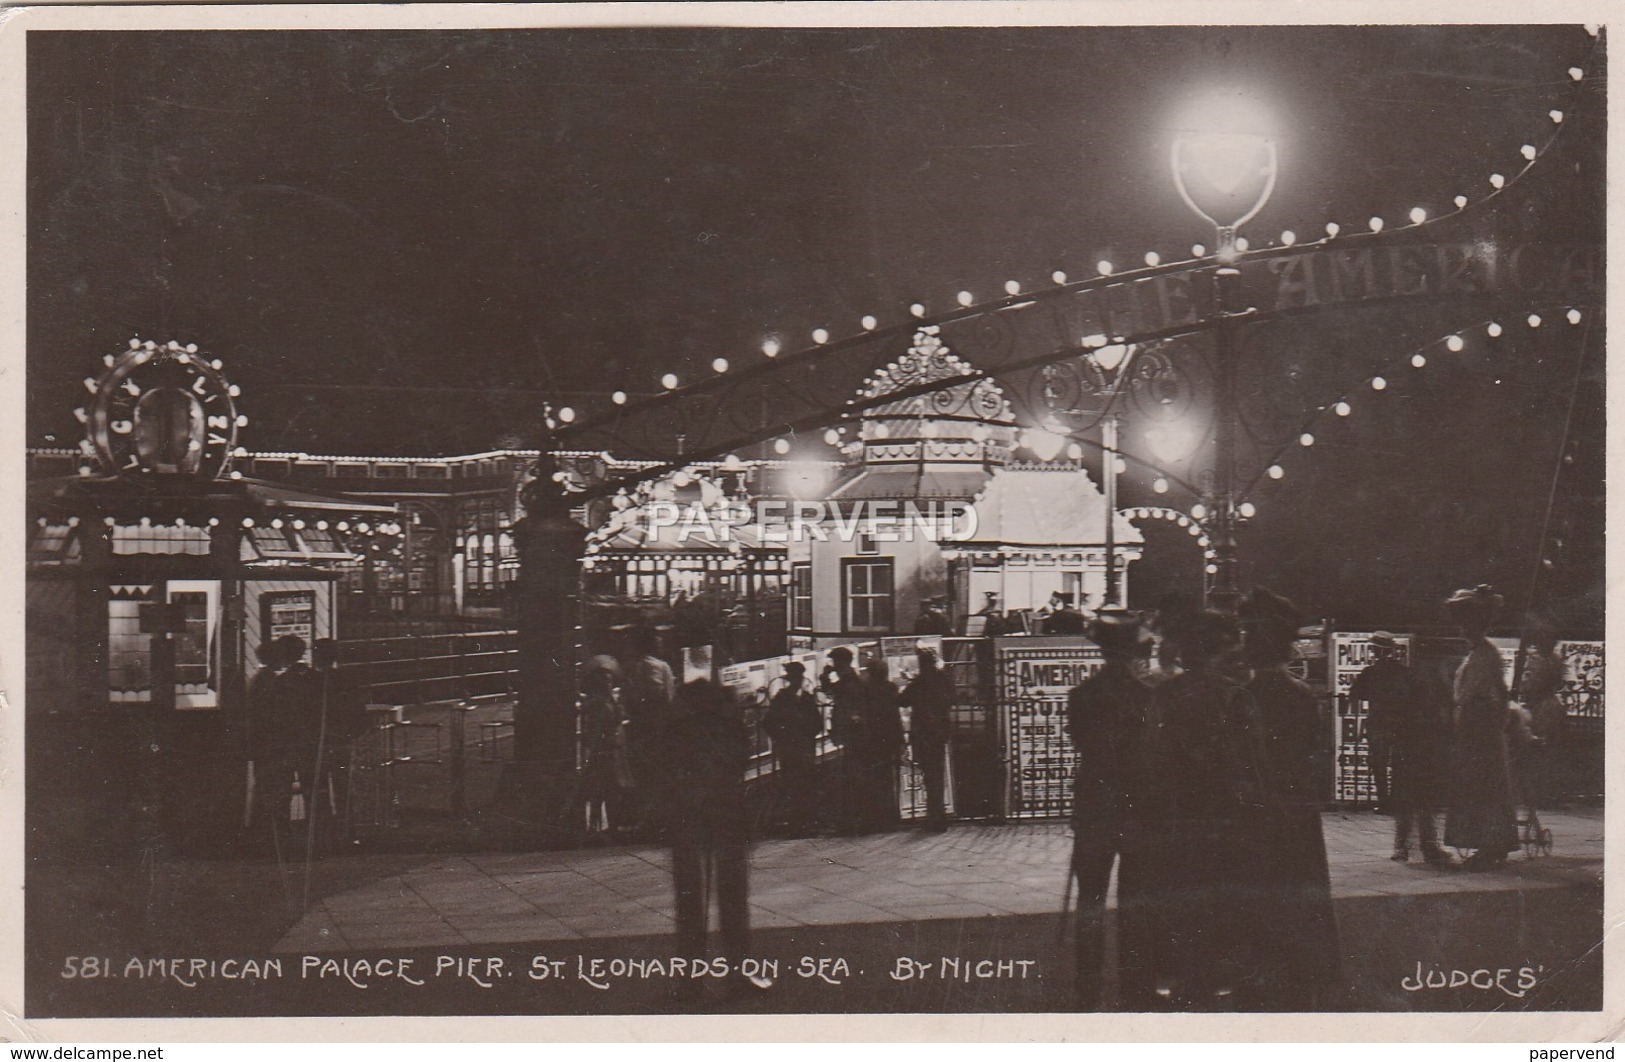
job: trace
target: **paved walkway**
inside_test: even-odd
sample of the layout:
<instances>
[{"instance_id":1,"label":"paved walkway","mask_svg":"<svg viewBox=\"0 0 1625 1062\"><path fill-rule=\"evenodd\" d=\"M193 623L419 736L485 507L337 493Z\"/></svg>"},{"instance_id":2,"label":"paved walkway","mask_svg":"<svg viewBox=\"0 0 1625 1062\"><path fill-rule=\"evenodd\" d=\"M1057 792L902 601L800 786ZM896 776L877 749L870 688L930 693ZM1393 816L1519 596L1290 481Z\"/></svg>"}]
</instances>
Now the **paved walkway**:
<instances>
[{"instance_id":1,"label":"paved walkway","mask_svg":"<svg viewBox=\"0 0 1625 1062\"><path fill-rule=\"evenodd\" d=\"M336 951L575 940L671 933L674 928L667 852L662 848L643 847L551 852L436 857L407 872L326 898L279 941L279 951ZM940 834L909 833L763 842L753 850L751 899L753 927L764 928L1043 914L1060 908L1071 841L1064 823L960 825ZM1555 839L1552 856L1531 858L1515 853L1502 870L1482 873L1450 872L1390 862L1392 820L1366 812L1331 812L1323 816L1334 892L1338 898L1529 890L1600 882L1602 872L1603 818L1599 808L1543 816Z\"/></svg>"}]
</instances>

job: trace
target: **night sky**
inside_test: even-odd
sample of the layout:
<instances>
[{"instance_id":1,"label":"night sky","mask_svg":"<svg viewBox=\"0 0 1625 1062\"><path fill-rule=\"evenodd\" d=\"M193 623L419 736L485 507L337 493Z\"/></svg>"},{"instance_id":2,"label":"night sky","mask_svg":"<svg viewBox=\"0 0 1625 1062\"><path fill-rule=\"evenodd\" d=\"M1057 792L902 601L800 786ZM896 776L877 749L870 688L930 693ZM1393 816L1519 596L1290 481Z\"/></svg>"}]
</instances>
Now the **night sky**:
<instances>
[{"instance_id":1,"label":"night sky","mask_svg":"<svg viewBox=\"0 0 1625 1062\"><path fill-rule=\"evenodd\" d=\"M33 33L29 39L29 444L74 443L81 379L132 336L200 343L243 388L250 449L399 454L465 452L537 441L537 406L546 394L652 390L665 370L691 377L718 355L749 362L766 334L850 333L865 313L896 323L915 300L946 309L961 288L993 296L1007 277L1038 285L1056 268L1086 276L1099 258L1135 264L1148 249L1173 259L1208 234L1178 199L1166 170L1167 123L1181 101L1209 84L1247 84L1271 102L1283 135L1280 185L1249 233L1318 232L1329 218L1350 226L1488 192L1488 173L1517 171L1519 146L1550 134L1549 109L1572 105L1571 65L1589 70L1558 156L1568 242L1602 241L1602 75L1593 40L1578 26L1394 28L1193 28ZM1573 361L1555 351L1453 378L1296 466L1242 554L1318 613L1423 621L1445 582L1528 579L1571 393ZM1594 357L1569 434L1580 444L1563 489L1584 499L1601 493L1601 356ZM1587 624L1600 616L1601 511L1570 542L1559 606Z\"/></svg>"}]
</instances>

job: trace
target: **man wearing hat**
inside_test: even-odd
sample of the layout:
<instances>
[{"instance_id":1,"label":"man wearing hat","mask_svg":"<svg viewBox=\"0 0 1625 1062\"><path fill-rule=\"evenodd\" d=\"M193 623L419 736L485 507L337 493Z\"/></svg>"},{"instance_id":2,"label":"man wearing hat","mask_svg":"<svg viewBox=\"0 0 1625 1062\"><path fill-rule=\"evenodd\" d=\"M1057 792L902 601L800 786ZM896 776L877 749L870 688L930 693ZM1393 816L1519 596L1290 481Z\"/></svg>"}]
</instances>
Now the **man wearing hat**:
<instances>
[{"instance_id":1,"label":"man wearing hat","mask_svg":"<svg viewBox=\"0 0 1625 1062\"><path fill-rule=\"evenodd\" d=\"M816 743L824 728L824 721L814 695L806 686L806 666L797 660L784 664L783 687L774 693L762 721L762 728L770 739L778 770L777 787L780 807L792 832L801 835L812 827L816 802Z\"/></svg>"},{"instance_id":2,"label":"man wearing hat","mask_svg":"<svg viewBox=\"0 0 1625 1062\"><path fill-rule=\"evenodd\" d=\"M1078 758L1074 787L1074 843L1072 872L1076 875L1079 899L1076 968L1079 1006L1088 1011L1102 1007L1105 903L1114 860L1118 863L1119 951L1120 982L1124 1005L1139 1010L1150 1004L1153 977L1152 942L1146 916L1149 860L1153 854L1147 839L1147 813L1154 789L1149 761L1151 690L1139 679L1140 666L1150 654L1153 642L1134 617L1124 615L1099 618L1090 633L1105 658L1103 667L1069 692L1066 716L1067 729Z\"/></svg>"},{"instance_id":3,"label":"man wearing hat","mask_svg":"<svg viewBox=\"0 0 1625 1062\"><path fill-rule=\"evenodd\" d=\"M943 606L944 600L940 596L923 599L920 611L914 622L914 635L946 635L951 633L949 619Z\"/></svg>"},{"instance_id":4,"label":"man wearing hat","mask_svg":"<svg viewBox=\"0 0 1625 1062\"><path fill-rule=\"evenodd\" d=\"M1378 631L1371 637L1372 661L1356 678L1350 689L1349 698L1367 702L1366 734L1368 767L1374 779L1378 813L1391 814L1391 780L1395 742L1402 720L1412 714L1416 685L1412 672L1402 661L1403 652L1396 638L1387 631Z\"/></svg>"},{"instance_id":5,"label":"man wearing hat","mask_svg":"<svg viewBox=\"0 0 1625 1062\"><path fill-rule=\"evenodd\" d=\"M1086 632L1087 622L1084 616L1074 605L1074 594L1057 591L1051 598L1054 607L1045 624L1045 633L1057 635L1082 635Z\"/></svg>"},{"instance_id":6,"label":"man wearing hat","mask_svg":"<svg viewBox=\"0 0 1625 1062\"><path fill-rule=\"evenodd\" d=\"M921 773L926 799L926 829L935 832L945 830L947 825L945 794L946 755L950 732L950 712L953 695L952 684L940 665L936 650L921 645L917 650L919 672L899 696L899 704L910 708L909 743L913 759Z\"/></svg>"}]
</instances>

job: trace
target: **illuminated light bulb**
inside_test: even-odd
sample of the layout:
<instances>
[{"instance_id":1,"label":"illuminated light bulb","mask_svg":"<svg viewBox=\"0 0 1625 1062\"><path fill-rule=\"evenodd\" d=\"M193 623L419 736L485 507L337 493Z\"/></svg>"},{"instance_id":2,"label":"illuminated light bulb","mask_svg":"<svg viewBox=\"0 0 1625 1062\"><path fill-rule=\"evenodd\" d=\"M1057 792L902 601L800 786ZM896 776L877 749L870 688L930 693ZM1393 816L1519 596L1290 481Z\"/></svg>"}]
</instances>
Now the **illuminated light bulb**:
<instances>
[{"instance_id":1,"label":"illuminated light bulb","mask_svg":"<svg viewBox=\"0 0 1625 1062\"><path fill-rule=\"evenodd\" d=\"M711 364L712 370L718 374L726 373L729 367L729 363L727 358L719 357L714 359Z\"/></svg>"},{"instance_id":2,"label":"illuminated light bulb","mask_svg":"<svg viewBox=\"0 0 1625 1062\"><path fill-rule=\"evenodd\" d=\"M828 343L829 338L829 334L827 330L823 328L818 328L813 331L812 337L815 343L820 344Z\"/></svg>"},{"instance_id":3,"label":"illuminated light bulb","mask_svg":"<svg viewBox=\"0 0 1625 1062\"><path fill-rule=\"evenodd\" d=\"M888 426L882 422L874 426L873 433L873 437L879 439L884 439L889 438L890 431Z\"/></svg>"},{"instance_id":4,"label":"illuminated light bulb","mask_svg":"<svg viewBox=\"0 0 1625 1062\"><path fill-rule=\"evenodd\" d=\"M1057 285L1063 285L1067 283L1067 274L1063 271L1057 270L1052 273L1052 281Z\"/></svg>"},{"instance_id":5,"label":"illuminated light bulb","mask_svg":"<svg viewBox=\"0 0 1625 1062\"><path fill-rule=\"evenodd\" d=\"M1504 187L1505 179L1503 175L1496 173L1490 176L1489 181L1493 187L1499 190Z\"/></svg>"},{"instance_id":6,"label":"illuminated light bulb","mask_svg":"<svg viewBox=\"0 0 1625 1062\"><path fill-rule=\"evenodd\" d=\"M1250 248L1250 243L1246 237L1237 237L1235 241L1235 247L1237 251L1244 252Z\"/></svg>"},{"instance_id":7,"label":"illuminated light bulb","mask_svg":"<svg viewBox=\"0 0 1625 1062\"><path fill-rule=\"evenodd\" d=\"M787 453L791 450L791 445L787 439L779 438L774 441L773 448L775 452L782 455Z\"/></svg>"},{"instance_id":8,"label":"illuminated light bulb","mask_svg":"<svg viewBox=\"0 0 1625 1062\"><path fill-rule=\"evenodd\" d=\"M1069 459L1075 461L1081 460L1083 456L1083 449L1079 444L1075 443L1069 445L1066 452Z\"/></svg>"},{"instance_id":9,"label":"illuminated light bulb","mask_svg":"<svg viewBox=\"0 0 1625 1062\"><path fill-rule=\"evenodd\" d=\"M1185 527L1190 526L1190 521L1186 516L1180 515L1175 518L1176 524L1181 527Z\"/></svg>"},{"instance_id":10,"label":"illuminated light bulb","mask_svg":"<svg viewBox=\"0 0 1625 1062\"><path fill-rule=\"evenodd\" d=\"M139 349L142 344L140 338L131 338L129 341L129 349Z\"/></svg>"},{"instance_id":11,"label":"illuminated light bulb","mask_svg":"<svg viewBox=\"0 0 1625 1062\"><path fill-rule=\"evenodd\" d=\"M1192 524L1187 529L1187 533L1194 538L1198 538L1201 534L1201 529L1198 525Z\"/></svg>"},{"instance_id":12,"label":"illuminated light bulb","mask_svg":"<svg viewBox=\"0 0 1625 1062\"><path fill-rule=\"evenodd\" d=\"M667 373L662 377L661 382L663 387L669 390L678 388L678 378L675 374Z\"/></svg>"},{"instance_id":13,"label":"illuminated light bulb","mask_svg":"<svg viewBox=\"0 0 1625 1062\"><path fill-rule=\"evenodd\" d=\"M1168 481L1164 478L1158 477L1153 484L1153 491L1160 494L1168 492L1169 487Z\"/></svg>"},{"instance_id":14,"label":"illuminated light bulb","mask_svg":"<svg viewBox=\"0 0 1625 1062\"><path fill-rule=\"evenodd\" d=\"M1096 263L1097 272L1104 276L1110 276L1114 271L1114 266L1110 261L1102 260Z\"/></svg>"},{"instance_id":15,"label":"illuminated light bulb","mask_svg":"<svg viewBox=\"0 0 1625 1062\"><path fill-rule=\"evenodd\" d=\"M1420 353L1415 353L1411 359L1411 364L1418 369L1423 368L1426 364L1426 357Z\"/></svg>"},{"instance_id":16,"label":"illuminated light bulb","mask_svg":"<svg viewBox=\"0 0 1625 1062\"><path fill-rule=\"evenodd\" d=\"M1536 158L1537 150L1533 145L1525 144L1520 149L1520 154L1527 160L1532 161Z\"/></svg>"},{"instance_id":17,"label":"illuminated light bulb","mask_svg":"<svg viewBox=\"0 0 1625 1062\"><path fill-rule=\"evenodd\" d=\"M1582 313L1576 309L1571 309L1566 313L1566 318L1570 323L1575 325L1579 324L1582 319Z\"/></svg>"},{"instance_id":18,"label":"illuminated light bulb","mask_svg":"<svg viewBox=\"0 0 1625 1062\"><path fill-rule=\"evenodd\" d=\"M1462 337L1458 335L1451 335L1446 341L1446 345L1449 350L1453 352L1460 352L1464 347L1464 341Z\"/></svg>"},{"instance_id":19,"label":"illuminated light bulb","mask_svg":"<svg viewBox=\"0 0 1625 1062\"><path fill-rule=\"evenodd\" d=\"M627 401L627 394L623 391L616 390L611 396L612 402L617 405L624 405Z\"/></svg>"},{"instance_id":20,"label":"illuminated light bulb","mask_svg":"<svg viewBox=\"0 0 1625 1062\"><path fill-rule=\"evenodd\" d=\"M1385 378L1381 376L1376 376L1371 381L1372 390L1381 391L1387 388L1387 382Z\"/></svg>"},{"instance_id":21,"label":"illuminated light bulb","mask_svg":"<svg viewBox=\"0 0 1625 1062\"><path fill-rule=\"evenodd\" d=\"M1541 317L1537 314L1530 314L1527 319L1528 326L1531 328L1538 328L1542 323Z\"/></svg>"},{"instance_id":22,"label":"illuminated light bulb","mask_svg":"<svg viewBox=\"0 0 1625 1062\"><path fill-rule=\"evenodd\" d=\"M725 458L723 462L723 466L726 470L733 471L738 471L742 466L741 460L737 454L729 453Z\"/></svg>"},{"instance_id":23,"label":"illuminated light bulb","mask_svg":"<svg viewBox=\"0 0 1625 1062\"><path fill-rule=\"evenodd\" d=\"M1147 266L1157 266L1160 262L1160 255L1154 251L1145 253L1144 260Z\"/></svg>"},{"instance_id":24,"label":"illuminated light bulb","mask_svg":"<svg viewBox=\"0 0 1625 1062\"><path fill-rule=\"evenodd\" d=\"M560 420L565 423L572 423L576 417L576 411L571 407L562 407L559 411L558 415Z\"/></svg>"},{"instance_id":25,"label":"illuminated light bulb","mask_svg":"<svg viewBox=\"0 0 1625 1062\"><path fill-rule=\"evenodd\" d=\"M1549 112L1549 117L1554 124L1561 124L1564 118L1564 113L1560 110L1554 109Z\"/></svg>"},{"instance_id":26,"label":"illuminated light bulb","mask_svg":"<svg viewBox=\"0 0 1625 1062\"><path fill-rule=\"evenodd\" d=\"M1114 469L1117 474L1125 474L1128 470L1128 466L1126 460L1119 456L1114 458L1113 465Z\"/></svg>"},{"instance_id":27,"label":"illuminated light bulb","mask_svg":"<svg viewBox=\"0 0 1625 1062\"><path fill-rule=\"evenodd\" d=\"M1338 223L1334 222L1328 222L1325 227L1328 237L1335 237L1340 231L1340 227Z\"/></svg>"},{"instance_id":28,"label":"illuminated light bulb","mask_svg":"<svg viewBox=\"0 0 1625 1062\"><path fill-rule=\"evenodd\" d=\"M1340 401L1334 405L1334 410L1338 416L1346 417L1351 414L1352 408L1348 402L1344 401Z\"/></svg>"},{"instance_id":29,"label":"illuminated light bulb","mask_svg":"<svg viewBox=\"0 0 1625 1062\"><path fill-rule=\"evenodd\" d=\"M956 300L960 306L968 307L972 305L974 301L973 295L968 291L961 291L957 293Z\"/></svg>"},{"instance_id":30,"label":"illuminated light bulb","mask_svg":"<svg viewBox=\"0 0 1625 1062\"><path fill-rule=\"evenodd\" d=\"M1464 195L1458 195L1454 197L1453 202L1458 209L1462 209L1466 207L1469 199Z\"/></svg>"},{"instance_id":31,"label":"illuminated light bulb","mask_svg":"<svg viewBox=\"0 0 1625 1062\"><path fill-rule=\"evenodd\" d=\"M1008 295L1015 295L1020 293L1020 285L1018 281L1011 279L1005 282L1004 289Z\"/></svg>"},{"instance_id":32,"label":"illuminated light bulb","mask_svg":"<svg viewBox=\"0 0 1625 1062\"><path fill-rule=\"evenodd\" d=\"M1208 514L1206 508L1202 503L1198 503L1191 506L1190 515L1196 519L1201 520Z\"/></svg>"},{"instance_id":33,"label":"illuminated light bulb","mask_svg":"<svg viewBox=\"0 0 1625 1062\"><path fill-rule=\"evenodd\" d=\"M832 446L837 445L840 439L839 433L835 429L831 428L826 430L823 435L823 441L828 445Z\"/></svg>"},{"instance_id":34,"label":"illuminated light bulb","mask_svg":"<svg viewBox=\"0 0 1625 1062\"><path fill-rule=\"evenodd\" d=\"M1205 570L1208 574L1216 574L1218 571L1218 565L1209 563L1211 564L1206 565Z\"/></svg>"},{"instance_id":35,"label":"illuminated light bulb","mask_svg":"<svg viewBox=\"0 0 1625 1062\"><path fill-rule=\"evenodd\" d=\"M227 389L229 397L240 397L241 393L239 386L235 384L230 384Z\"/></svg>"},{"instance_id":36,"label":"illuminated light bulb","mask_svg":"<svg viewBox=\"0 0 1625 1062\"><path fill-rule=\"evenodd\" d=\"M1413 207L1409 213L1409 217L1412 224L1419 225L1425 222L1427 218L1427 213L1425 209L1421 207Z\"/></svg>"},{"instance_id":37,"label":"illuminated light bulb","mask_svg":"<svg viewBox=\"0 0 1625 1062\"><path fill-rule=\"evenodd\" d=\"M187 343L184 348L188 354L194 354L198 352L198 345L195 343Z\"/></svg>"},{"instance_id":38,"label":"illuminated light bulb","mask_svg":"<svg viewBox=\"0 0 1625 1062\"><path fill-rule=\"evenodd\" d=\"M764 355L770 358L777 356L780 352L781 348L780 342L777 338L769 337L763 341L761 349Z\"/></svg>"},{"instance_id":39,"label":"illuminated light bulb","mask_svg":"<svg viewBox=\"0 0 1625 1062\"><path fill-rule=\"evenodd\" d=\"M143 348L149 351L155 350L157 348L157 344L153 341L145 341L142 345Z\"/></svg>"},{"instance_id":40,"label":"illuminated light bulb","mask_svg":"<svg viewBox=\"0 0 1625 1062\"><path fill-rule=\"evenodd\" d=\"M1206 255L1206 249L1203 244L1197 243L1192 246L1191 251L1193 257L1200 258Z\"/></svg>"},{"instance_id":41,"label":"illuminated light bulb","mask_svg":"<svg viewBox=\"0 0 1625 1062\"><path fill-rule=\"evenodd\" d=\"M244 458L248 456L246 448L239 446L232 451L232 456L240 458Z\"/></svg>"},{"instance_id":42,"label":"illuminated light bulb","mask_svg":"<svg viewBox=\"0 0 1625 1062\"><path fill-rule=\"evenodd\" d=\"M1274 464L1268 467L1267 473L1270 478L1278 480L1284 477L1284 468L1278 464Z\"/></svg>"},{"instance_id":43,"label":"illuminated light bulb","mask_svg":"<svg viewBox=\"0 0 1625 1062\"><path fill-rule=\"evenodd\" d=\"M1243 502L1239 508L1240 515L1245 518L1251 518L1256 515L1256 508L1252 502Z\"/></svg>"},{"instance_id":44,"label":"illuminated light bulb","mask_svg":"<svg viewBox=\"0 0 1625 1062\"><path fill-rule=\"evenodd\" d=\"M1295 232L1291 230L1284 230L1280 236L1280 241L1283 246L1289 247L1295 244L1297 238Z\"/></svg>"},{"instance_id":45,"label":"illuminated light bulb","mask_svg":"<svg viewBox=\"0 0 1625 1062\"><path fill-rule=\"evenodd\" d=\"M558 483L564 483L567 477L563 471L555 471L550 477L553 482ZM365 530L364 526L361 530Z\"/></svg>"},{"instance_id":46,"label":"illuminated light bulb","mask_svg":"<svg viewBox=\"0 0 1625 1062\"><path fill-rule=\"evenodd\" d=\"M1382 218L1374 215L1368 222L1370 230L1375 233L1381 232L1384 226L1384 222Z\"/></svg>"},{"instance_id":47,"label":"illuminated light bulb","mask_svg":"<svg viewBox=\"0 0 1625 1062\"><path fill-rule=\"evenodd\" d=\"M920 303L915 303L910 306L910 313L916 317L924 317L926 313L926 307Z\"/></svg>"},{"instance_id":48,"label":"illuminated light bulb","mask_svg":"<svg viewBox=\"0 0 1625 1062\"><path fill-rule=\"evenodd\" d=\"M1572 67L1567 71L1572 80L1578 82L1583 78L1584 72L1582 68L1578 67Z\"/></svg>"},{"instance_id":49,"label":"illuminated light bulb","mask_svg":"<svg viewBox=\"0 0 1625 1062\"><path fill-rule=\"evenodd\" d=\"M177 362L184 364L189 364L191 360L190 355L183 352L178 354L176 358Z\"/></svg>"},{"instance_id":50,"label":"illuminated light bulb","mask_svg":"<svg viewBox=\"0 0 1625 1062\"><path fill-rule=\"evenodd\" d=\"M241 520L241 526L244 528L250 529L255 526L255 522L252 518L246 517Z\"/></svg>"},{"instance_id":51,"label":"illuminated light bulb","mask_svg":"<svg viewBox=\"0 0 1625 1062\"><path fill-rule=\"evenodd\" d=\"M297 519L292 522L293 529L302 530L306 527L305 521Z\"/></svg>"},{"instance_id":52,"label":"illuminated light bulb","mask_svg":"<svg viewBox=\"0 0 1625 1062\"><path fill-rule=\"evenodd\" d=\"M345 532L349 530L349 523L346 521L339 521L336 526L338 531Z\"/></svg>"},{"instance_id":53,"label":"illuminated light bulb","mask_svg":"<svg viewBox=\"0 0 1625 1062\"><path fill-rule=\"evenodd\" d=\"M90 465L81 465L78 470L78 474L83 477L89 477L93 471Z\"/></svg>"},{"instance_id":54,"label":"illuminated light bulb","mask_svg":"<svg viewBox=\"0 0 1625 1062\"><path fill-rule=\"evenodd\" d=\"M865 315L860 322L862 328L867 331L872 331L878 326L878 319L872 315Z\"/></svg>"},{"instance_id":55,"label":"illuminated light bulb","mask_svg":"<svg viewBox=\"0 0 1625 1062\"><path fill-rule=\"evenodd\" d=\"M273 518L270 523L271 528L280 529L284 526L283 521L279 518Z\"/></svg>"},{"instance_id":56,"label":"illuminated light bulb","mask_svg":"<svg viewBox=\"0 0 1625 1062\"><path fill-rule=\"evenodd\" d=\"M240 470L235 470L235 469L230 472L229 478L233 480L239 480L243 478Z\"/></svg>"},{"instance_id":57,"label":"illuminated light bulb","mask_svg":"<svg viewBox=\"0 0 1625 1062\"><path fill-rule=\"evenodd\" d=\"M1310 433L1305 432L1300 436L1299 443L1304 447L1310 447L1314 445L1315 441L1314 436Z\"/></svg>"},{"instance_id":58,"label":"illuminated light bulb","mask_svg":"<svg viewBox=\"0 0 1625 1062\"><path fill-rule=\"evenodd\" d=\"M1502 334L1503 330L1502 326L1498 323L1492 322L1486 329L1488 335L1492 337L1498 337Z\"/></svg>"},{"instance_id":59,"label":"illuminated light bulb","mask_svg":"<svg viewBox=\"0 0 1625 1062\"><path fill-rule=\"evenodd\" d=\"M210 362L211 367L217 371L223 369L223 362L219 359L215 359Z\"/></svg>"},{"instance_id":60,"label":"illuminated light bulb","mask_svg":"<svg viewBox=\"0 0 1625 1062\"><path fill-rule=\"evenodd\" d=\"M318 520L315 525L318 530L327 530L329 525L327 521L323 520Z\"/></svg>"}]
</instances>

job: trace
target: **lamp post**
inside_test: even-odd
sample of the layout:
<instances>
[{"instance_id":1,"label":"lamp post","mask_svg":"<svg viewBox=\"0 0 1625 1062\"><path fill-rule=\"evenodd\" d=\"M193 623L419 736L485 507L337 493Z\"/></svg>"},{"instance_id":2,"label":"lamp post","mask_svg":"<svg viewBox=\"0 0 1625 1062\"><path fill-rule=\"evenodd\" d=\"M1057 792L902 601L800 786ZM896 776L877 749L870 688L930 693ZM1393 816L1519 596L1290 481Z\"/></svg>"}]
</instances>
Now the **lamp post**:
<instances>
[{"instance_id":1,"label":"lamp post","mask_svg":"<svg viewBox=\"0 0 1625 1062\"><path fill-rule=\"evenodd\" d=\"M1237 429L1236 361L1239 355L1236 318L1246 312L1240 304L1240 274L1234 263L1239 252L1237 230L1261 210L1273 191L1278 171L1277 147L1264 111L1245 93L1229 91L1207 96L1196 102L1177 126L1171 148L1171 167L1176 188L1187 207L1215 227L1217 265L1213 272L1214 302L1218 317L1215 330L1216 392L1215 466L1211 496L1207 499L1214 553L1213 576L1207 595L1211 607L1233 613L1240 595L1236 574L1236 537L1235 456Z\"/></svg>"}]
</instances>

